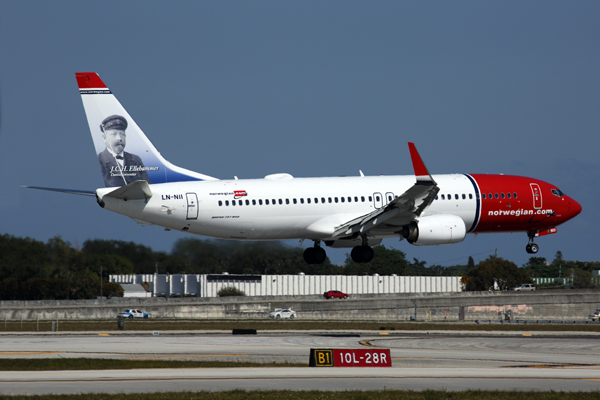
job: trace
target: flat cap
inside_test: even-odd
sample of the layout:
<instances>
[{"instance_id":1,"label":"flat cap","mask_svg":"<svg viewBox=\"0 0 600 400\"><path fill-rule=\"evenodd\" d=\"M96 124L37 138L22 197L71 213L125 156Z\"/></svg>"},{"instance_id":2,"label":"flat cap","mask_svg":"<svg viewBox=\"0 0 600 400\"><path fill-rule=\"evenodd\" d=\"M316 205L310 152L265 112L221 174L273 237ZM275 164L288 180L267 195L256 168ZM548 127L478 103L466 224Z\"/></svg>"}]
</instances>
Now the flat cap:
<instances>
[{"instance_id":1,"label":"flat cap","mask_svg":"<svg viewBox=\"0 0 600 400\"><path fill-rule=\"evenodd\" d=\"M117 115L111 115L103 120L100 125L101 132L103 132L108 129L126 130L128 126L127 120L123 116Z\"/></svg>"}]
</instances>

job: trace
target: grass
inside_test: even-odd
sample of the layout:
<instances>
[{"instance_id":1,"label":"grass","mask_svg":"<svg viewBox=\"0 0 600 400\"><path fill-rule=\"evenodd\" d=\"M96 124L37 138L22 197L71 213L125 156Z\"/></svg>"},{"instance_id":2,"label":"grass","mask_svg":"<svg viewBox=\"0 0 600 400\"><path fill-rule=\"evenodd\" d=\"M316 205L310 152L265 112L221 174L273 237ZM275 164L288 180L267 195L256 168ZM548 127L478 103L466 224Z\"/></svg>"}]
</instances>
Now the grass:
<instances>
[{"instance_id":1,"label":"grass","mask_svg":"<svg viewBox=\"0 0 600 400\"><path fill-rule=\"evenodd\" d=\"M0 371L47 371L70 370L92 370L115 369L139 369L176 368L231 368L235 367L239 368L246 367L259 368L270 367L308 367L308 363L264 363L216 361L189 361L167 360L134 360L112 359L90 358L73 358L17 359L14 358L10 359L0 359Z\"/></svg>"},{"instance_id":2,"label":"grass","mask_svg":"<svg viewBox=\"0 0 600 400\"><path fill-rule=\"evenodd\" d=\"M499 391L488 391L472 390L460 392L453 392L429 390L419 391L402 391L398 390L329 392L321 391L292 391L288 390L268 391L255 391L234 390L221 392L181 392L122 394L96 394L23 396L19 395L7 397L12 400L129 400L341 400L461 400L519 400L523 399L534 400L596 400L600 397L598 392L567 392Z\"/></svg>"},{"instance_id":3,"label":"grass","mask_svg":"<svg viewBox=\"0 0 600 400\"><path fill-rule=\"evenodd\" d=\"M567 331L590 332L600 332L600 324L591 325L573 324L487 324L440 322L435 323L427 322L364 322L342 321L303 321L243 320L186 320L164 319L151 319L149 320L126 320L126 330L133 331L219 330L247 329L266 330L351 330L378 331L383 328L409 331L413 330L470 331L549 331L562 332ZM59 332L73 332L84 331L105 332L118 331L116 318L112 320L59 320L58 328ZM0 323L0 331L13 332L37 332L39 327L39 332L52 332L52 321L40 321L38 325L37 321L9 321L4 324Z\"/></svg>"}]
</instances>

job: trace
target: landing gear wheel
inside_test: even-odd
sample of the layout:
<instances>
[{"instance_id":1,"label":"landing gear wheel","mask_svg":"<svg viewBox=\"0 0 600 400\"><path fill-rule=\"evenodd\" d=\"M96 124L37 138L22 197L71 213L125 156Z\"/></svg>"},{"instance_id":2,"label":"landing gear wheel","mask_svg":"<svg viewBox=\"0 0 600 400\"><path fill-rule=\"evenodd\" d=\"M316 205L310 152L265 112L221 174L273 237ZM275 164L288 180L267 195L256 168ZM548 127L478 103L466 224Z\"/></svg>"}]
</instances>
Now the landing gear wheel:
<instances>
[{"instance_id":1,"label":"landing gear wheel","mask_svg":"<svg viewBox=\"0 0 600 400\"><path fill-rule=\"evenodd\" d=\"M304 251L303 256L304 259L307 264L313 264L315 256L314 257L315 249L314 247L309 247Z\"/></svg>"},{"instance_id":2,"label":"landing gear wheel","mask_svg":"<svg viewBox=\"0 0 600 400\"><path fill-rule=\"evenodd\" d=\"M367 263L373 260L374 256L374 251L371 247L367 246L363 246L363 262Z\"/></svg>"},{"instance_id":3,"label":"landing gear wheel","mask_svg":"<svg viewBox=\"0 0 600 400\"><path fill-rule=\"evenodd\" d=\"M313 256L314 264L322 264L326 259L326 252L323 248L319 247L315 247L314 250Z\"/></svg>"},{"instance_id":4,"label":"landing gear wheel","mask_svg":"<svg viewBox=\"0 0 600 400\"><path fill-rule=\"evenodd\" d=\"M537 244L533 243L529 243L528 245L527 243L526 249L527 253L532 254L534 254L538 252L539 251L539 247Z\"/></svg>"},{"instance_id":5,"label":"landing gear wheel","mask_svg":"<svg viewBox=\"0 0 600 400\"><path fill-rule=\"evenodd\" d=\"M355 246L351 252L351 257L354 262L359 263L366 263L371 261L374 257L374 252L372 248L368 246Z\"/></svg>"},{"instance_id":6,"label":"landing gear wheel","mask_svg":"<svg viewBox=\"0 0 600 400\"><path fill-rule=\"evenodd\" d=\"M326 252L323 248L319 247L309 247L303 252L303 257L306 263L311 264L321 264L325 261L327 256Z\"/></svg>"}]
</instances>

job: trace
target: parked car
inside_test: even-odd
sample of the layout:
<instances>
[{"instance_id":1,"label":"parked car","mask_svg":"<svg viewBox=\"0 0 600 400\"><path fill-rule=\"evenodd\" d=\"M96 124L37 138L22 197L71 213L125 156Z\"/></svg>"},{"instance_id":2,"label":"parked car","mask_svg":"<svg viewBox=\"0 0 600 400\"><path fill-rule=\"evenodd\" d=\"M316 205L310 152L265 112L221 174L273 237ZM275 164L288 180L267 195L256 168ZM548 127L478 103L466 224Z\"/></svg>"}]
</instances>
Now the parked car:
<instances>
[{"instance_id":1,"label":"parked car","mask_svg":"<svg viewBox=\"0 0 600 400\"><path fill-rule=\"evenodd\" d=\"M282 309L278 309L270 313L268 317L276 319L286 318L293 319L297 317L297 315L295 311L289 308L286 308Z\"/></svg>"},{"instance_id":2,"label":"parked car","mask_svg":"<svg viewBox=\"0 0 600 400\"><path fill-rule=\"evenodd\" d=\"M594 314L589 315L589 318L593 321L600 321L600 310L596 310Z\"/></svg>"},{"instance_id":3,"label":"parked car","mask_svg":"<svg viewBox=\"0 0 600 400\"><path fill-rule=\"evenodd\" d=\"M331 290L324 293L324 297L327 299L339 298L346 299L350 296L349 295L340 291L336 290Z\"/></svg>"},{"instance_id":4,"label":"parked car","mask_svg":"<svg viewBox=\"0 0 600 400\"><path fill-rule=\"evenodd\" d=\"M522 285L518 285L510 289L513 291L525 291L536 290L536 288L534 284L520 284Z\"/></svg>"},{"instance_id":5,"label":"parked car","mask_svg":"<svg viewBox=\"0 0 600 400\"><path fill-rule=\"evenodd\" d=\"M143 312L139 310L131 309L127 309L122 312L118 313L118 317L133 318L142 318L146 319L150 317L150 314Z\"/></svg>"}]
</instances>

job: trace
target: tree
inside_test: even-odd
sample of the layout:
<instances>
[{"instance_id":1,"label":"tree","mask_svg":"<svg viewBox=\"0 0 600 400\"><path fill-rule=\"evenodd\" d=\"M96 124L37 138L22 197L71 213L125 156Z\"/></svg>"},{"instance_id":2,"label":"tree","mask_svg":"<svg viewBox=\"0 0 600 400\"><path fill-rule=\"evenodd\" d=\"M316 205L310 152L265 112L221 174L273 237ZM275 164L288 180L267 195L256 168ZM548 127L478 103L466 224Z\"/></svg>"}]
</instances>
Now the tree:
<instances>
[{"instance_id":1,"label":"tree","mask_svg":"<svg viewBox=\"0 0 600 400\"><path fill-rule=\"evenodd\" d=\"M245 292L235 287L229 286L228 287L224 287L220 289L217 293L218 298L219 297L240 296L246 296Z\"/></svg>"},{"instance_id":2,"label":"tree","mask_svg":"<svg viewBox=\"0 0 600 400\"><path fill-rule=\"evenodd\" d=\"M105 282L102 286L102 294L108 298L117 297L123 297L124 295L124 290L122 286L120 284L112 282Z\"/></svg>"},{"instance_id":3,"label":"tree","mask_svg":"<svg viewBox=\"0 0 600 400\"><path fill-rule=\"evenodd\" d=\"M468 272L466 276L466 284L465 286L467 291L475 291L494 290L496 284L499 290L507 290L512 287L522 283L531 283L532 281L529 275L524 271L518 268L516 264L510 261L494 256L490 256L489 258L480 262L475 269Z\"/></svg>"}]
</instances>

